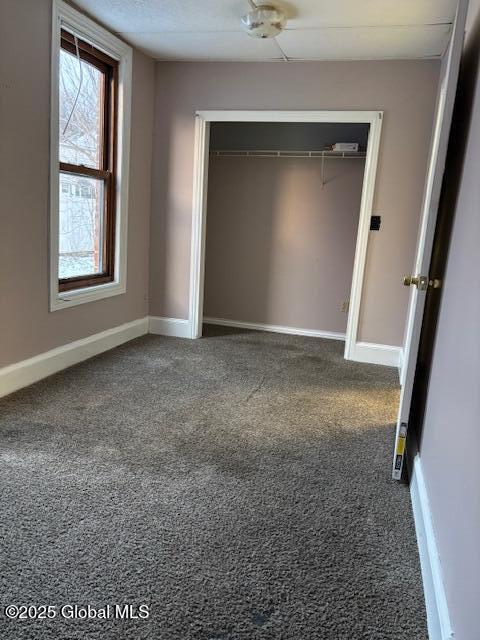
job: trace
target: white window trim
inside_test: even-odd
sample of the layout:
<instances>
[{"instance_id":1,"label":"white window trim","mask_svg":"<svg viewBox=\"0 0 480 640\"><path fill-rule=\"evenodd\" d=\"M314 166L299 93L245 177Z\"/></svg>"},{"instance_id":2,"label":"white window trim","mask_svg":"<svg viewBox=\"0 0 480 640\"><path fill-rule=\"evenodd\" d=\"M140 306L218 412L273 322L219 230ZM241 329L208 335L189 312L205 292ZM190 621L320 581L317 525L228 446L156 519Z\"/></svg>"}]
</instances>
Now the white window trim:
<instances>
[{"instance_id":1,"label":"white window trim","mask_svg":"<svg viewBox=\"0 0 480 640\"><path fill-rule=\"evenodd\" d=\"M127 273L127 230L131 105L132 63L132 48L89 18L61 0L53 0L52 7L51 103L50 140L50 224L49 228L50 244L50 311L55 311L77 305L125 293ZM59 68L60 36L62 28L70 30L119 62L118 93L117 168L115 269L114 281L96 286L64 292L59 292L58 281L59 212Z\"/></svg>"}]
</instances>

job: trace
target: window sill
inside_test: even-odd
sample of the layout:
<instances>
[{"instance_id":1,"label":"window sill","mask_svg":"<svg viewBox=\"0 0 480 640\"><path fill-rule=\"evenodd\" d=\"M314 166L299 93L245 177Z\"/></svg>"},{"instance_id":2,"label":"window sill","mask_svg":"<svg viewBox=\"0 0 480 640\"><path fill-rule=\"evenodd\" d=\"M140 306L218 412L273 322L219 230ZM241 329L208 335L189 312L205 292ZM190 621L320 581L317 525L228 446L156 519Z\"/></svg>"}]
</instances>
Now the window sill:
<instances>
[{"instance_id":1,"label":"window sill","mask_svg":"<svg viewBox=\"0 0 480 640\"><path fill-rule=\"evenodd\" d=\"M82 304L96 301L125 293L126 289L125 285L118 282L112 282L106 284L68 291L60 292L57 290L52 295L50 303L50 311L52 312Z\"/></svg>"}]
</instances>

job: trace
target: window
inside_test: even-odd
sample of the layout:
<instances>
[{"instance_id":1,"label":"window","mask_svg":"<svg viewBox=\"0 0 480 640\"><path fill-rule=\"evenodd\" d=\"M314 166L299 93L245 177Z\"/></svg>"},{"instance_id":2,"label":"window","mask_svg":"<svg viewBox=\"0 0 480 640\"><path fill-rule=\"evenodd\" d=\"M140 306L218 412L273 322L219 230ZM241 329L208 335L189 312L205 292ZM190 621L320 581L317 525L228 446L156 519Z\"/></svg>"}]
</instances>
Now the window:
<instances>
[{"instance_id":1,"label":"window","mask_svg":"<svg viewBox=\"0 0 480 640\"><path fill-rule=\"evenodd\" d=\"M51 310L126 292L126 234L131 76L131 48L113 35L61 0L53 0L54 28L52 66L51 218L50 231Z\"/></svg>"},{"instance_id":2,"label":"window","mask_svg":"<svg viewBox=\"0 0 480 640\"><path fill-rule=\"evenodd\" d=\"M59 168L62 187L59 200L59 245L58 262L59 292L76 289L113 281L114 277L115 255L114 233L115 227L115 180L117 90L118 62L68 31L62 29L59 62ZM73 190L64 189L70 184Z\"/></svg>"}]
</instances>

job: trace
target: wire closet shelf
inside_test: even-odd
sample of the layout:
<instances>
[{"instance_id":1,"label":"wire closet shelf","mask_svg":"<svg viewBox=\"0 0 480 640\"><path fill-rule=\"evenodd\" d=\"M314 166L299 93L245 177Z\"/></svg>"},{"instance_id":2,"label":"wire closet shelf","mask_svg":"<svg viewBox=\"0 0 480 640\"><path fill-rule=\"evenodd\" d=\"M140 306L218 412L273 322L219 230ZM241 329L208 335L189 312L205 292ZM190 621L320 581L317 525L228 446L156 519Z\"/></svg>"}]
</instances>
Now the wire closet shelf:
<instances>
[{"instance_id":1,"label":"wire closet shelf","mask_svg":"<svg viewBox=\"0 0 480 640\"><path fill-rule=\"evenodd\" d=\"M209 155L227 157L258 157L297 158L338 159L361 159L366 157L366 152L354 152L342 151L320 150L305 151L285 150L211 150Z\"/></svg>"},{"instance_id":2,"label":"wire closet shelf","mask_svg":"<svg viewBox=\"0 0 480 640\"><path fill-rule=\"evenodd\" d=\"M322 187L326 184L325 173L325 160L336 159L366 159L366 152L358 151L360 152L336 151L327 150L315 151L297 151L275 150L210 150L210 156L233 157L270 158L300 158L321 159L321 183Z\"/></svg>"}]
</instances>

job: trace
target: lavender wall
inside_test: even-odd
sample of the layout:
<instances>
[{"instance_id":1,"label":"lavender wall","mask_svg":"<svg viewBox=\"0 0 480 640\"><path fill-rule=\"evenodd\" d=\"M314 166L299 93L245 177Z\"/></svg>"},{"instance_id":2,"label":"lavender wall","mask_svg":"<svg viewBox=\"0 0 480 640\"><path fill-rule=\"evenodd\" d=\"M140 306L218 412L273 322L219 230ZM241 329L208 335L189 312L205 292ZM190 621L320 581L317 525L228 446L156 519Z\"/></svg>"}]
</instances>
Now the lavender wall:
<instances>
[{"instance_id":1,"label":"lavender wall","mask_svg":"<svg viewBox=\"0 0 480 640\"><path fill-rule=\"evenodd\" d=\"M133 60L133 85L129 201L127 293L104 300L49 313L48 227L50 86L51 0L22 0L17 2L2 3L1 22L9 27L2 30L0 59L2 63L2 81L0 102L2 130L0 168L2 179L0 253L0 298L1 320L0 343L0 366L7 365L81 338L147 315L148 261L154 85L154 62L135 50Z\"/></svg>"},{"instance_id":2,"label":"lavender wall","mask_svg":"<svg viewBox=\"0 0 480 640\"><path fill-rule=\"evenodd\" d=\"M480 449L480 290L480 81L478 72L480 57L480 2L476 0L470 6L469 27L461 72L445 178L445 187L450 195L455 190L454 221L437 331L420 454L441 561L449 608L456 640L473 640L480 636L480 466L478 457Z\"/></svg>"},{"instance_id":3,"label":"lavender wall","mask_svg":"<svg viewBox=\"0 0 480 640\"><path fill-rule=\"evenodd\" d=\"M188 311L194 132L194 112L203 109L314 109L381 110L385 111L374 212L382 215L382 231L372 235L369 245L364 296L360 322L360 340L401 346L403 342L408 295L402 284L402 277L411 271L413 262L435 104L439 66L437 61L294 63L158 63L156 69L156 93L150 264L150 311L152 315L187 319Z\"/></svg>"},{"instance_id":4,"label":"lavender wall","mask_svg":"<svg viewBox=\"0 0 480 640\"><path fill-rule=\"evenodd\" d=\"M209 176L204 314L211 317L342 333L346 332L347 314L341 311L342 302L349 300L365 162L361 159L327 160L325 164L325 183L322 188L321 160L317 159L288 158L210 157Z\"/></svg>"}]
</instances>

